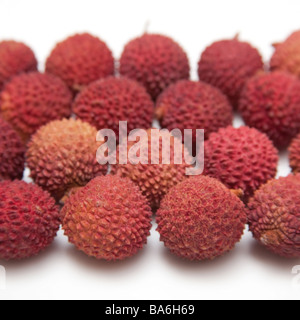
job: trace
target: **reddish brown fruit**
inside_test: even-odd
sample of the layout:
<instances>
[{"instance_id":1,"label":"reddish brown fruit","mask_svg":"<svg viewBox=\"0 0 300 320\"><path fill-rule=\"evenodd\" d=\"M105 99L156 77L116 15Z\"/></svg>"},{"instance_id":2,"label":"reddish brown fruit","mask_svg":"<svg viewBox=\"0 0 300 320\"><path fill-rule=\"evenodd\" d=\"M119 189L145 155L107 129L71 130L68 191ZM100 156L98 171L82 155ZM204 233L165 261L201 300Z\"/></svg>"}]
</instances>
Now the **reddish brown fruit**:
<instances>
[{"instance_id":1,"label":"reddish brown fruit","mask_svg":"<svg viewBox=\"0 0 300 320\"><path fill-rule=\"evenodd\" d=\"M36 183L44 189L51 193L56 200L60 200L70 189L78 187L85 186L90 180L99 175L104 175L107 171L107 166L103 166L99 165L96 159L97 150L102 143L96 142L97 130L87 123L85 123L80 120L66 119L59 121L54 121L43 127L34 135L28 145L28 150L26 154L26 158L28 166L31 170L31 176Z\"/></svg>"},{"instance_id":2,"label":"reddish brown fruit","mask_svg":"<svg viewBox=\"0 0 300 320\"><path fill-rule=\"evenodd\" d=\"M0 109L2 117L11 124L20 135L24 141L28 141L31 136L42 126L53 120L69 117L71 113L72 95L64 83L60 79L50 75L38 73L29 73L14 77L5 87L0 96Z\"/></svg>"},{"instance_id":3,"label":"reddish brown fruit","mask_svg":"<svg viewBox=\"0 0 300 320\"><path fill-rule=\"evenodd\" d=\"M218 88L227 96L234 107L238 106L240 94L247 80L253 76L258 72L263 70L263 62L260 53L248 43L242 42L236 38L232 40L226 40L215 42L204 51L199 62L198 72L200 80L208 83Z\"/></svg>"},{"instance_id":4,"label":"reddish brown fruit","mask_svg":"<svg viewBox=\"0 0 300 320\"><path fill-rule=\"evenodd\" d=\"M91 84L78 95L73 106L73 111L77 117L89 123L98 129L112 129L118 137L120 121L127 121L128 131L136 129L148 129L152 124L154 105L151 98L143 87L135 81L124 78L119 78L109 77L109 78L99 80Z\"/></svg>"},{"instance_id":5,"label":"reddish brown fruit","mask_svg":"<svg viewBox=\"0 0 300 320\"><path fill-rule=\"evenodd\" d=\"M293 141L291 145L290 144L289 153L290 165L294 173L300 173L300 133Z\"/></svg>"},{"instance_id":6,"label":"reddish brown fruit","mask_svg":"<svg viewBox=\"0 0 300 320\"><path fill-rule=\"evenodd\" d=\"M20 138L13 128L6 122L0 118L0 181L7 180L22 179L23 175L25 159L25 148Z\"/></svg>"},{"instance_id":7,"label":"reddish brown fruit","mask_svg":"<svg viewBox=\"0 0 300 320\"><path fill-rule=\"evenodd\" d=\"M291 73L300 78L300 31L296 31L283 42L284 43L274 44L275 50L274 54L271 59L270 64L271 70L279 70Z\"/></svg>"},{"instance_id":8,"label":"reddish brown fruit","mask_svg":"<svg viewBox=\"0 0 300 320\"><path fill-rule=\"evenodd\" d=\"M239 198L228 190L225 186L215 179L203 176L193 177L172 188L162 202L161 207L157 214L158 230L166 247L170 249L172 253L182 258L190 260L200 260L213 259L226 253L232 250L237 242L239 242L243 234L246 222L246 217L245 206Z\"/></svg>"},{"instance_id":9,"label":"reddish brown fruit","mask_svg":"<svg viewBox=\"0 0 300 320\"><path fill-rule=\"evenodd\" d=\"M170 38L165 36L154 34L144 34L144 35L129 42L126 46L120 60L120 72L122 75L135 80L143 84L154 100L158 97L160 93L170 85L182 79L189 79L190 68L188 58L186 54L180 46Z\"/></svg>"},{"instance_id":10,"label":"reddish brown fruit","mask_svg":"<svg viewBox=\"0 0 300 320\"><path fill-rule=\"evenodd\" d=\"M205 137L208 138L211 133L217 131L221 128L231 125L233 120L233 110L226 97L217 89L207 84L200 82L195 82L184 80L171 86L162 93L157 102L156 107L156 116L160 121L163 128L166 128L170 131L174 129L180 129L182 132L186 129L194 129L194 141L196 136L195 131L197 129L205 129Z\"/></svg>"},{"instance_id":11,"label":"reddish brown fruit","mask_svg":"<svg viewBox=\"0 0 300 320\"><path fill-rule=\"evenodd\" d=\"M12 77L17 75L21 73L32 72L37 70L37 61L33 52L29 47L22 43L14 41L4 41L0 43L0 92L5 84L5 83L9 81Z\"/></svg>"},{"instance_id":12,"label":"reddish brown fruit","mask_svg":"<svg viewBox=\"0 0 300 320\"><path fill-rule=\"evenodd\" d=\"M167 132L162 132L162 138L160 138L159 130L152 130L148 130L148 137L142 138L140 141L139 164L132 164L128 161L126 165L119 164L112 166L112 173L120 176L129 178L137 185L138 185L143 194L148 200L153 210L159 208L161 200L171 188L188 177L186 171L190 166L186 160L190 161L190 157L183 144ZM118 148L117 153L128 154L134 144L133 142L129 142L126 150L122 143ZM159 151L156 155L155 149L151 153L151 131L153 135L153 139L157 139L159 142ZM163 148L162 139L166 139L170 141L170 151L167 151ZM174 152L177 140L182 149L179 152L180 157ZM169 154L170 164L162 164ZM153 159L159 164L151 164ZM181 160L182 160L182 164L174 164ZM116 163L120 163L118 159ZM142 164L147 162L149 164Z\"/></svg>"},{"instance_id":13,"label":"reddish brown fruit","mask_svg":"<svg viewBox=\"0 0 300 320\"><path fill-rule=\"evenodd\" d=\"M37 186L32 184L27 184L21 181L16 181L12 182L0 182L0 201L1 205L0 210L0 259L10 260L15 259L23 259L36 255L50 245L53 241L59 228L60 223L59 216L59 208L55 205L55 201L51 198L49 194Z\"/></svg>"},{"instance_id":14,"label":"reddish brown fruit","mask_svg":"<svg viewBox=\"0 0 300 320\"><path fill-rule=\"evenodd\" d=\"M72 91L76 93L92 82L97 80L114 74L114 59L110 50L105 43L98 38L86 33L82 34L77 34L57 44L46 62L46 72L60 77L69 87Z\"/></svg>"},{"instance_id":15,"label":"reddish brown fruit","mask_svg":"<svg viewBox=\"0 0 300 320\"><path fill-rule=\"evenodd\" d=\"M147 238L150 234L151 224L151 211L140 191L129 179L123 179L115 176L97 177L90 182L87 186L81 189L70 197L63 209L63 216L65 216L63 223L63 228L70 241L80 250L88 255L98 259L113 260L121 260L134 256L147 242Z\"/></svg>"},{"instance_id":16,"label":"reddish brown fruit","mask_svg":"<svg viewBox=\"0 0 300 320\"><path fill-rule=\"evenodd\" d=\"M260 74L249 80L244 89L240 100L239 109L247 125L267 134L277 147L281 149L287 147L291 141L300 131L300 81L295 77L283 72L276 72L267 74Z\"/></svg>"},{"instance_id":17,"label":"reddish brown fruit","mask_svg":"<svg viewBox=\"0 0 300 320\"><path fill-rule=\"evenodd\" d=\"M254 237L268 249L281 256L289 258L300 258L300 174L295 176L293 175L277 180L272 180L255 193L249 204L249 225Z\"/></svg>"},{"instance_id":18,"label":"reddish brown fruit","mask_svg":"<svg viewBox=\"0 0 300 320\"><path fill-rule=\"evenodd\" d=\"M255 129L251 129L247 127L243 127L236 129L232 127L224 129L220 129L218 133L213 133L205 145L205 167L204 174L210 176L219 180L226 185L229 189L242 190L244 193L244 200L247 201L260 186L276 176L278 161L279 161L278 152L272 143L265 134L261 133Z\"/></svg>"}]
</instances>

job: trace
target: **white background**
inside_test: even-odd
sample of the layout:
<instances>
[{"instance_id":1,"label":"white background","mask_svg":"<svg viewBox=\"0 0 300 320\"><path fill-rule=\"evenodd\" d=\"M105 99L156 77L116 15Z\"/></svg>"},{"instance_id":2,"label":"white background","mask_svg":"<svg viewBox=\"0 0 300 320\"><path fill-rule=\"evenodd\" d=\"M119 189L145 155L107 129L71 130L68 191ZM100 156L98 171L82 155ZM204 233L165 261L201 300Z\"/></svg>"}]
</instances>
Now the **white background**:
<instances>
[{"instance_id":1,"label":"white background","mask_svg":"<svg viewBox=\"0 0 300 320\"><path fill-rule=\"evenodd\" d=\"M293 267L300 264L300 260L288 260L275 256L258 245L247 230L242 241L234 251L221 258L211 262L191 263L180 260L170 254L159 241L159 236L154 227L147 247L135 257L124 262L110 263L94 260L77 251L68 242L61 231L51 248L35 258L19 262L2 262L6 270L6 290L0 290L0 299L25 298L32 299L218 299L300 299L300 283L292 272ZM0 0L0 39L14 39L24 41L34 49L40 64L40 70L44 70L44 62L56 42L77 32L87 31L99 36L108 43L116 58L120 57L123 47L129 40L143 33L148 23L148 32L159 32L175 38L188 52L192 68L192 77L196 80L197 61L206 46L216 40L224 38L232 38L239 32L241 40L248 40L260 49L267 62L273 51L271 43L282 40L291 32L300 28L300 0L270 1L211 0L207 1L193 0L178 1L174 0L108 0L104 1L54 0ZM286 154L282 154L278 175L285 176L290 172ZM242 122L237 118L235 122L237 126Z\"/></svg>"}]
</instances>

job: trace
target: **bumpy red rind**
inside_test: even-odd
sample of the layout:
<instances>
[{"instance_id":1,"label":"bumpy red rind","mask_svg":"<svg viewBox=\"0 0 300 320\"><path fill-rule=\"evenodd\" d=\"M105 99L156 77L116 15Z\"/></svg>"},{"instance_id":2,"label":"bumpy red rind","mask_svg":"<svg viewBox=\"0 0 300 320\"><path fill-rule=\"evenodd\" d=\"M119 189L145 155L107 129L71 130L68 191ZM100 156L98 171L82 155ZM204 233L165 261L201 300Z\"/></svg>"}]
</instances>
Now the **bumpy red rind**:
<instances>
[{"instance_id":1,"label":"bumpy red rind","mask_svg":"<svg viewBox=\"0 0 300 320\"><path fill-rule=\"evenodd\" d=\"M162 202L161 207L157 213L158 230L161 236L161 240L172 253L179 257L190 260L211 260L224 254L232 250L242 237L246 222L246 212L245 207L241 200L233 193L217 180L206 176L198 176L189 179L172 188Z\"/></svg>"},{"instance_id":2,"label":"bumpy red rind","mask_svg":"<svg viewBox=\"0 0 300 320\"><path fill-rule=\"evenodd\" d=\"M0 44L0 91L2 90L6 82L7 82L13 77L21 73L25 73L32 72L37 70L37 60L34 53L29 47L22 43L14 41L2 41Z\"/></svg>"},{"instance_id":3,"label":"bumpy red rind","mask_svg":"<svg viewBox=\"0 0 300 320\"><path fill-rule=\"evenodd\" d=\"M65 119L52 122L38 130L29 143L26 155L26 160L31 172L31 176L36 183L51 194L56 200L60 200L67 193L73 188L84 186L91 180L97 176L106 174L108 166L99 164L96 158L97 150L103 142L96 142L97 130L89 124L85 123L80 120L69 119Z\"/></svg>"},{"instance_id":4,"label":"bumpy red rind","mask_svg":"<svg viewBox=\"0 0 300 320\"><path fill-rule=\"evenodd\" d=\"M122 154L127 154L135 143L129 142L127 148L122 144L118 147L117 154L117 165L113 165L111 169L112 174L116 174L120 176L129 178L137 185L138 185L143 194L148 200L150 205L154 211L160 206L160 203L163 198L171 188L180 182L188 178L187 169L190 168L191 160L188 152L182 143L167 132L162 132L160 137L159 130L147 130L148 137L142 138L140 141L140 150L143 152L138 155L140 159L139 164L132 164L129 159L128 164L119 164L118 154L122 151ZM159 151L157 155L154 149L152 153L151 142L151 131L153 135L153 138L159 140ZM170 149L165 149L162 143L163 139L167 139L170 143ZM177 141L180 148L175 153L175 146L177 146ZM169 164L163 164L168 156ZM156 164L152 164L154 159ZM183 162L177 165L181 161Z\"/></svg>"},{"instance_id":5,"label":"bumpy red rind","mask_svg":"<svg viewBox=\"0 0 300 320\"><path fill-rule=\"evenodd\" d=\"M208 138L211 133L217 131L221 128L231 125L233 120L233 110L226 97L216 88L202 82L195 82L186 80L182 80L173 85L172 85L161 94L156 104L156 115L160 122L162 127L169 129L167 130L180 129L183 133L185 129L194 129L194 141L196 129L205 129L205 138Z\"/></svg>"},{"instance_id":6,"label":"bumpy red rind","mask_svg":"<svg viewBox=\"0 0 300 320\"><path fill-rule=\"evenodd\" d=\"M300 258L300 175L298 174L270 181L267 185L262 186L249 203L248 217L250 229L256 239L268 249L281 256L288 258Z\"/></svg>"},{"instance_id":7,"label":"bumpy red rind","mask_svg":"<svg viewBox=\"0 0 300 320\"><path fill-rule=\"evenodd\" d=\"M205 144L205 165L204 174L210 176L219 180L226 185L229 189L242 190L244 193L244 200L247 201L260 186L276 176L278 163L279 159L278 152L268 137L264 134L252 128L244 127L237 128L229 127L224 129L220 129L217 133L213 133Z\"/></svg>"},{"instance_id":8,"label":"bumpy red rind","mask_svg":"<svg viewBox=\"0 0 300 320\"><path fill-rule=\"evenodd\" d=\"M145 198L137 187L129 179L125 179L115 176L105 176L96 178L69 198L66 203L62 213L64 217L63 228L70 241L80 250L92 257L109 261L122 260L133 256L141 250L147 242L147 238L150 234L151 224L151 211Z\"/></svg>"},{"instance_id":9,"label":"bumpy red rind","mask_svg":"<svg viewBox=\"0 0 300 320\"><path fill-rule=\"evenodd\" d=\"M262 58L257 49L253 47L248 43L241 42L236 38L232 40L226 40L215 42L204 51L198 65L198 73L200 80L208 83L220 89L229 99L232 105L236 108L238 105L240 94L247 80L253 76L258 72L263 70L263 63Z\"/></svg>"},{"instance_id":10,"label":"bumpy red rind","mask_svg":"<svg viewBox=\"0 0 300 320\"><path fill-rule=\"evenodd\" d=\"M25 162L25 147L16 131L6 122L0 118L0 181L7 180L22 179L23 175L24 168Z\"/></svg>"},{"instance_id":11,"label":"bumpy red rind","mask_svg":"<svg viewBox=\"0 0 300 320\"><path fill-rule=\"evenodd\" d=\"M182 79L189 79L190 69L189 63L187 55L181 47L169 37L156 34L144 34L144 35L129 42L126 46L120 60L120 72L122 75L135 80L143 84L154 100L158 97L160 93L170 85Z\"/></svg>"},{"instance_id":12,"label":"bumpy red rind","mask_svg":"<svg viewBox=\"0 0 300 320\"><path fill-rule=\"evenodd\" d=\"M46 192L36 185L26 183L22 181L15 181L11 182L0 182L0 201L1 205L0 212L0 259L9 260L16 260L28 258L38 254L52 243L59 229L60 222L59 215L59 207L55 205L55 200Z\"/></svg>"},{"instance_id":13,"label":"bumpy red rind","mask_svg":"<svg viewBox=\"0 0 300 320\"><path fill-rule=\"evenodd\" d=\"M105 42L96 37L86 33L82 34L76 34L57 44L46 61L46 72L60 77L75 94L86 86L94 81L114 74L114 59L111 51L108 47Z\"/></svg>"},{"instance_id":14,"label":"bumpy red rind","mask_svg":"<svg viewBox=\"0 0 300 320\"><path fill-rule=\"evenodd\" d=\"M292 142L292 143L289 148L289 155L290 165L294 173L300 173L300 133Z\"/></svg>"},{"instance_id":15,"label":"bumpy red rind","mask_svg":"<svg viewBox=\"0 0 300 320\"><path fill-rule=\"evenodd\" d=\"M241 96L239 107L242 116L247 125L267 134L269 137L279 149L286 148L294 137L300 132L300 81L294 76L280 71L271 73L257 75L247 82Z\"/></svg>"},{"instance_id":16,"label":"bumpy red rind","mask_svg":"<svg viewBox=\"0 0 300 320\"><path fill-rule=\"evenodd\" d=\"M78 95L73 105L73 111L77 117L99 129L112 129L119 138L119 121L127 121L127 127L129 132L135 129L148 129L152 124L154 105L152 100L143 86L132 80L125 78L121 78L108 77L108 78L99 80L91 84Z\"/></svg>"},{"instance_id":17,"label":"bumpy red rind","mask_svg":"<svg viewBox=\"0 0 300 320\"><path fill-rule=\"evenodd\" d=\"M28 141L31 136L42 126L53 120L62 119L71 116L72 95L66 85L58 78L51 75L34 72L33 73L23 74L15 77L8 83L7 83L0 96L0 112L2 117L14 127L21 137L23 141Z\"/></svg>"}]
</instances>

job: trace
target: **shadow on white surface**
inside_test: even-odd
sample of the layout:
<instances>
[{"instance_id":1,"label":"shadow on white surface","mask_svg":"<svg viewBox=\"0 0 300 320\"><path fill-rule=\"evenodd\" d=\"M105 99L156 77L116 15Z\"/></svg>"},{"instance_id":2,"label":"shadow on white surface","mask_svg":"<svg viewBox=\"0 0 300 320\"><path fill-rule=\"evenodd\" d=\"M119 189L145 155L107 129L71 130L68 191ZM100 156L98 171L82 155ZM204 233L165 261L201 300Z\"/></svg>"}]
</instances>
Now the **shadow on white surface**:
<instances>
[{"instance_id":1,"label":"shadow on white surface","mask_svg":"<svg viewBox=\"0 0 300 320\"><path fill-rule=\"evenodd\" d=\"M257 241L253 240L250 246L250 253L252 257L256 259L258 263L266 265L266 267L283 271L286 273L286 270L289 269L291 270L292 267L300 264L300 259L298 258L294 258L294 259L282 257L278 255L275 254L267 249Z\"/></svg>"},{"instance_id":2,"label":"shadow on white surface","mask_svg":"<svg viewBox=\"0 0 300 320\"><path fill-rule=\"evenodd\" d=\"M135 267L138 263L138 262L142 260L144 255L147 254L147 248L145 248L132 257L121 261L112 261L98 260L95 258L87 256L86 254L80 251L74 246L70 245L65 249L65 253L67 257L74 261L77 266L81 266L84 269L95 272L115 273L119 271L123 271L126 269L131 269Z\"/></svg>"},{"instance_id":3,"label":"shadow on white surface","mask_svg":"<svg viewBox=\"0 0 300 320\"><path fill-rule=\"evenodd\" d=\"M170 267L178 269L183 272L196 272L197 274L202 273L215 273L216 271L223 270L227 268L227 266L232 265L232 261L240 255L240 251L237 247L232 251L227 253L222 256L218 257L213 260L197 261L191 261L178 257L170 252L167 248L162 247L158 253L160 254L160 258L167 262Z\"/></svg>"},{"instance_id":4,"label":"shadow on white surface","mask_svg":"<svg viewBox=\"0 0 300 320\"><path fill-rule=\"evenodd\" d=\"M50 246L46 248L37 255L32 257L20 260L10 260L8 261L4 260L0 260L0 265L2 265L7 269L11 271L17 271L22 270L25 268L29 269L33 268L37 268L38 265L44 263L47 259L51 259L55 256L56 256L58 252L64 250L60 244L56 239Z\"/></svg>"}]
</instances>

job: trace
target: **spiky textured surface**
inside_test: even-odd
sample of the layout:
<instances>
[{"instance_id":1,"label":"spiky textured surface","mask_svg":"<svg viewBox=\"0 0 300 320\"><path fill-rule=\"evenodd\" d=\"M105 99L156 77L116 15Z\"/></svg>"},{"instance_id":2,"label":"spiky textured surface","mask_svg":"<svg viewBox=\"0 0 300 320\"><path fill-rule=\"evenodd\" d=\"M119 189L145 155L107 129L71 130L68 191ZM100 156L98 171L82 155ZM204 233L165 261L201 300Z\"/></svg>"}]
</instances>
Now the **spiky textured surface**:
<instances>
[{"instance_id":1,"label":"spiky textured surface","mask_svg":"<svg viewBox=\"0 0 300 320\"><path fill-rule=\"evenodd\" d=\"M170 249L172 253L182 258L190 260L200 260L213 259L226 253L232 250L243 234L246 222L246 214L244 205L237 196L230 192L225 186L215 179L203 176L193 177L181 183L172 189L163 200L160 208L157 214L158 230L166 247Z\"/></svg>"},{"instance_id":2,"label":"spiky textured surface","mask_svg":"<svg viewBox=\"0 0 300 320\"><path fill-rule=\"evenodd\" d=\"M63 209L63 214L65 217L63 223L63 228L70 241L80 250L84 252L88 255L98 259L113 260L121 260L134 256L147 242L147 238L150 234L151 224L151 211L145 198L137 187L128 179L124 179L114 176L97 177L83 188L69 198Z\"/></svg>"},{"instance_id":3,"label":"spiky textured surface","mask_svg":"<svg viewBox=\"0 0 300 320\"><path fill-rule=\"evenodd\" d=\"M290 36L282 43L276 44L274 45L275 49L274 55L272 57L270 63L271 70L280 70L288 72L295 75L300 79L300 31L296 31Z\"/></svg>"},{"instance_id":4,"label":"spiky textured surface","mask_svg":"<svg viewBox=\"0 0 300 320\"><path fill-rule=\"evenodd\" d=\"M182 80L171 86L162 93L157 102L156 107L156 113L157 117L160 121L163 128L167 128L168 130L179 129L183 132L184 129L205 129L205 137L208 138L211 133L217 131L221 128L231 125L233 120L233 110L226 97L217 89L209 85L202 82L195 82L186 80Z\"/></svg>"},{"instance_id":5,"label":"spiky textured surface","mask_svg":"<svg viewBox=\"0 0 300 320\"><path fill-rule=\"evenodd\" d=\"M78 95L73 106L73 112L81 119L93 125L98 129L112 129L118 136L119 128L119 121L128 121L128 131L139 128L144 129L148 129L152 124L154 106L153 102L143 86L134 81L124 78L118 78L110 77L106 79L102 79L91 84Z\"/></svg>"},{"instance_id":6,"label":"spiky textured surface","mask_svg":"<svg viewBox=\"0 0 300 320\"><path fill-rule=\"evenodd\" d=\"M289 153L290 165L294 173L300 173L300 133L293 141L289 148Z\"/></svg>"},{"instance_id":7,"label":"spiky textured surface","mask_svg":"<svg viewBox=\"0 0 300 320\"><path fill-rule=\"evenodd\" d=\"M300 258L300 174L296 175L291 175L285 178L271 181L260 189L251 200L249 204L249 221L250 229L256 239L270 250L279 255L290 258Z\"/></svg>"},{"instance_id":8,"label":"spiky textured surface","mask_svg":"<svg viewBox=\"0 0 300 320\"><path fill-rule=\"evenodd\" d=\"M183 79L189 79L190 68L188 58L186 54L180 46L170 38L165 36L154 34L144 34L144 35L129 42L125 48L120 61L120 70L121 74L132 79L136 80L145 86L153 99L156 99L161 92L171 84Z\"/></svg>"},{"instance_id":9,"label":"spiky textured surface","mask_svg":"<svg viewBox=\"0 0 300 320\"><path fill-rule=\"evenodd\" d=\"M204 174L216 178L226 185L228 188L237 190L241 189L244 193L245 202L262 184L275 177L277 170L277 166L279 159L278 152L272 143L265 134L261 133L255 129L251 129L247 127L241 127L237 129L232 127L221 129L217 133L213 133L205 145L205 167Z\"/></svg>"},{"instance_id":10,"label":"spiky textured surface","mask_svg":"<svg viewBox=\"0 0 300 320\"><path fill-rule=\"evenodd\" d=\"M13 128L6 122L0 118L0 181L7 180L22 179L23 175L25 158L25 147L21 141L20 138Z\"/></svg>"},{"instance_id":11,"label":"spiky textured surface","mask_svg":"<svg viewBox=\"0 0 300 320\"><path fill-rule=\"evenodd\" d=\"M265 74L260 74L248 81L244 89L240 100L239 109L247 125L251 127L254 127L268 135L278 148L284 148L288 146L291 141L300 131L300 81L295 77L286 73L280 72Z\"/></svg>"},{"instance_id":12,"label":"spiky textured surface","mask_svg":"<svg viewBox=\"0 0 300 320\"><path fill-rule=\"evenodd\" d=\"M99 165L96 159L97 148L102 144L96 141L97 130L89 124L85 123L80 120L69 119L65 119L60 121L54 121L43 127L34 135L28 145L26 156L28 166L31 170L31 176L36 184L48 191L59 201L71 188L86 185L90 180L99 175L105 174L108 167Z\"/></svg>"},{"instance_id":13,"label":"spiky textured surface","mask_svg":"<svg viewBox=\"0 0 300 320\"><path fill-rule=\"evenodd\" d=\"M227 96L234 107L238 107L238 102L242 88L247 80L261 70L263 70L263 62L260 53L248 43L239 41L237 38L232 40L226 40L215 42L204 51L199 62L198 69L198 73L201 80L210 84L220 89Z\"/></svg>"},{"instance_id":14,"label":"spiky textured surface","mask_svg":"<svg viewBox=\"0 0 300 320\"><path fill-rule=\"evenodd\" d=\"M90 83L97 80L114 74L114 59L110 50L105 43L98 38L86 33L82 34L76 34L57 44L46 62L46 72L53 74L61 78L69 87L72 91L77 92Z\"/></svg>"},{"instance_id":15,"label":"spiky textured surface","mask_svg":"<svg viewBox=\"0 0 300 320\"><path fill-rule=\"evenodd\" d=\"M15 181L13 182L0 182L0 201L1 205L0 210L0 259L10 260L15 259L23 259L36 255L52 243L60 226L59 213L59 208L55 205L55 201L49 194L37 186L32 184L27 184L22 181Z\"/></svg>"},{"instance_id":16,"label":"spiky textured surface","mask_svg":"<svg viewBox=\"0 0 300 320\"><path fill-rule=\"evenodd\" d=\"M29 72L37 70L37 61L33 52L29 47L22 43L14 41L2 41L0 44L0 91L1 91L5 83L11 79L14 76L24 72Z\"/></svg>"},{"instance_id":17,"label":"spiky textured surface","mask_svg":"<svg viewBox=\"0 0 300 320\"><path fill-rule=\"evenodd\" d=\"M148 200L153 210L159 208L161 200L171 188L188 177L186 174L186 169L191 166L184 159L191 160L181 141L178 141L182 148L182 152L180 156L174 152L177 140L168 133L162 132L162 138L159 138L159 130L152 131L152 138L159 140L159 152L151 151L151 130L148 130L148 136L142 137L139 143L138 162L137 164L131 164L128 159L128 164L119 164L118 155L121 153L129 156L133 154L131 150L134 144L133 142L128 142L128 148L122 144L119 145L117 153L117 165L112 166L112 174L116 174L122 177L128 177L137 185ZM163 139L166 139L170 141L170 147L169 151L166 151L162 143ZM170 155L170 164L163 164L167 156ZM179 162L183 158L182 164L174 164ZM152 164L154 159L156 164Z\"/></svg>"},{"instance_id":18,"label":"spiky textured surface","mask_svg":"<svg viewBox=\"0 0 300 320\"><path fill-rule=\"evenodd\" d=\"M0 109L2 117L11 124L20 135L24 141L28 140L32 134L36 132L40 127L53 120L69 117L71 114L72 94L66 86L60 79L50 75L33 72L35 73L24 74L14 77L5 87L0 96Z\"/></svg>"}]
</instances>

